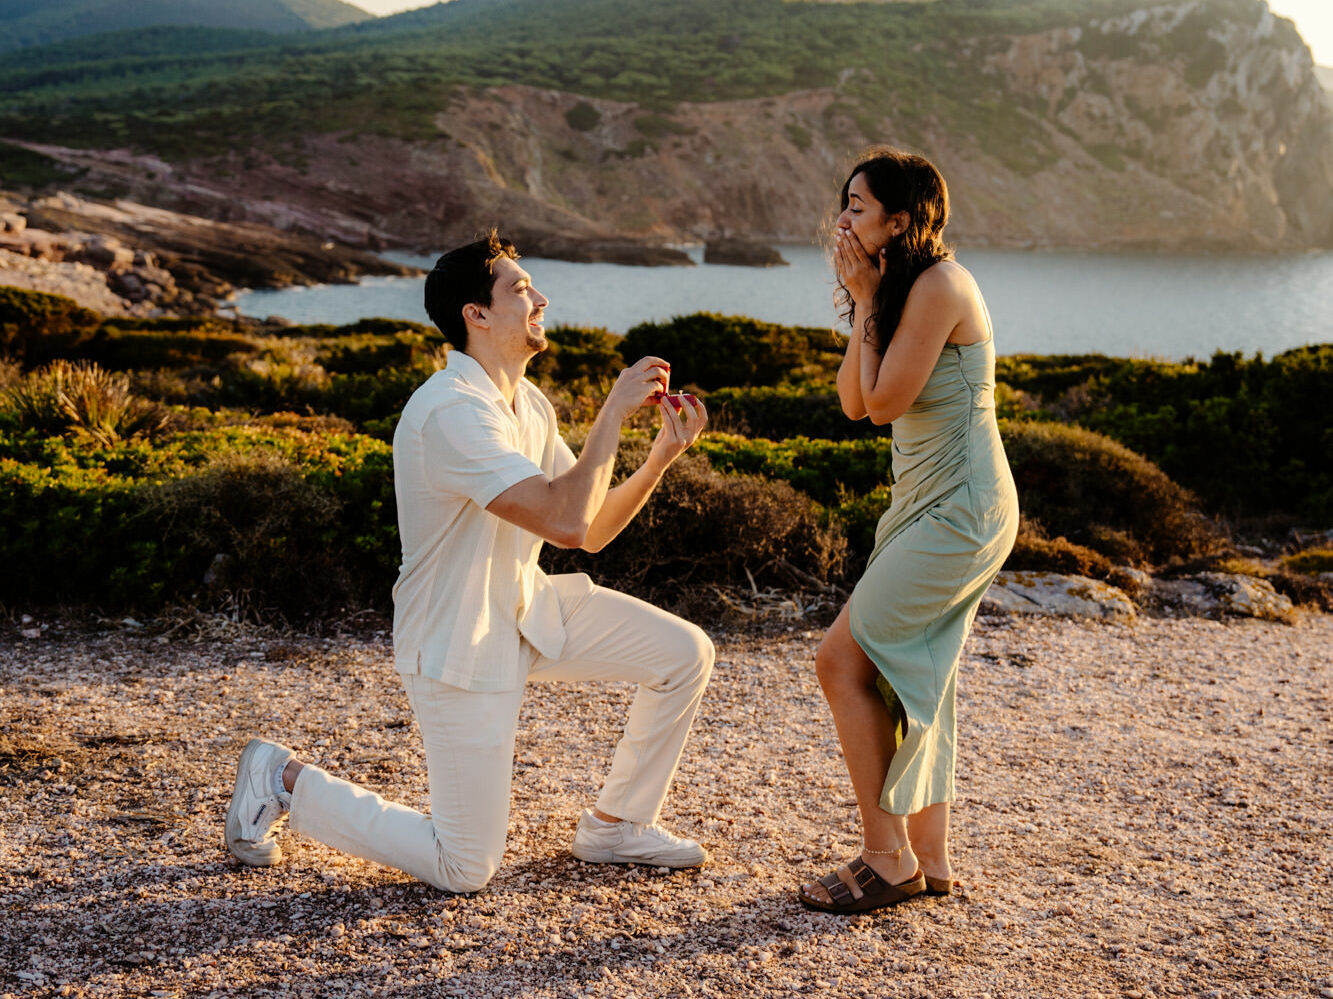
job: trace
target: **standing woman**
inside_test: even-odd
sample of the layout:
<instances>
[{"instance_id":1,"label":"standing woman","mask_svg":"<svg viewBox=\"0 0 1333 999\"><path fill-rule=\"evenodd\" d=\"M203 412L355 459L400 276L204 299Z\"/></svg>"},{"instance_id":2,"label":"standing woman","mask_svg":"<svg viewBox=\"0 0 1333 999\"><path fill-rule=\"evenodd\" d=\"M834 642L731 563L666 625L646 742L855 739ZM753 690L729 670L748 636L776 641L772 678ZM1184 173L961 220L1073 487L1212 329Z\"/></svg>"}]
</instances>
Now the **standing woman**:
<instances>
[{"instance_id":1,"label":"standing woman","mask_svg":"<svg viewBox=\"0 0 1333 999\"><path fill-rule=\"evenodd\" d=\"M859 807L864 848L857 859L799 890L798 897L807 906L841 914L877 909L923 893L949 894L953 882L948 849L949 803L954 797L956 742L955 698L958 662L979 602L1013 546L1019 520L1015 488L1000 439L994 411L994 349L989 315L976 283L940 238L948 217L948 189L936 168L922 157L892 150L874 150L855 167L842 190L833 251L843 307L852 331L836 381L842 408L850 419L893 424L892 505L879 522L872 554L862 577L816 653L816 672L831 709Z\"/></svg>"}]
</instances>

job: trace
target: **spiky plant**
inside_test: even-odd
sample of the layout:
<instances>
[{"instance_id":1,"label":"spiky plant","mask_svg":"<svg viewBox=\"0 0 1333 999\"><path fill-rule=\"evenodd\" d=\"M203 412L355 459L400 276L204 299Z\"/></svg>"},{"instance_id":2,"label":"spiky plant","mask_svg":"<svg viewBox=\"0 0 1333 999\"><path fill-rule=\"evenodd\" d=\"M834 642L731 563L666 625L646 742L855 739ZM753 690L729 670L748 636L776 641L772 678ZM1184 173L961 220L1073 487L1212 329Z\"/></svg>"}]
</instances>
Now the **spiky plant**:
<instances>
[{"instance_id":1,"label":"spiky plant","mask_svg":"<svg viewBox=\"0 0 1333 999\"><path fill-rule=\"evenodd\" d=\"M53 435L72 432L104 445L143 434L152 434L165 426L170 415L160 406L134 395L127 375L108 371L91 362L59 359L31 373L4 393L6 407L16 414L22 427Z\"/></svg>"}]
</instances>

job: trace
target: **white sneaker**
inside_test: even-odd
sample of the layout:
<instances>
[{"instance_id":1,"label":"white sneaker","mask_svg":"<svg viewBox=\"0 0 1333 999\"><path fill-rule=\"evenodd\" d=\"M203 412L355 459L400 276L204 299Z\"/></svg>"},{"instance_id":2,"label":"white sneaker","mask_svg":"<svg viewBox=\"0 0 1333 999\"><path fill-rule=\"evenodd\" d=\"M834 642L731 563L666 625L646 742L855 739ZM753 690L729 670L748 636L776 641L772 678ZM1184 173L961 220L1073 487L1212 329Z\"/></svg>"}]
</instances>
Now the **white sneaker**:
<instances>
[{"instance_id":1,"label":"white sneaker","mask_svg":"<svg viewBox=\"0 0 1333 999\"><path fill-rule=\"evenodd\" d=\"M631 863L676 868L697 867L707 861L707 853L697 841L676 836L657 825L645 825L623 821L612 824L604 824L595 819L591 811L584 809L571 848L572 855L585 862L624 864Z\"/></svg>"},{"instance_id":2,"label":"white sneaker","mask_svg":"<svg viewBox=\"0 0 1333 999\"><path fill-rule=\"evenodd\" d=\"M291 749L265 740L252 739L247 745L239 760L235 787L225 823L225 838L228 849L239 861L252 866L270 866L282 860L283 853L275 837L276 826L288 809L274 788L274 776L279 766L296 756Z\"/></svg>"}]
</instances>

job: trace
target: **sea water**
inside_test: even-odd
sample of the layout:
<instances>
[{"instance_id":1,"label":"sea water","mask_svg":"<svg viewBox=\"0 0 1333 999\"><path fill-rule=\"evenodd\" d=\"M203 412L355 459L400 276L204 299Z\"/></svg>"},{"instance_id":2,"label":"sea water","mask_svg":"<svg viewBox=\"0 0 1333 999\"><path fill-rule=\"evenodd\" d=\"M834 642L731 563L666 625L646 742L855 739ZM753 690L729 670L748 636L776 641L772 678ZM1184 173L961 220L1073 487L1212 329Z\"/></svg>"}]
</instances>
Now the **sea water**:
<instances>
[{"instance_id":1,"label":"sea water","mask_svg":"<svg viewBox=\"0 0 1333 999\"><path fill-rule=\"evenodd\" d=\"M958 259L974 274L991 310L998 353L1094 354L1172 359L1205 358L1220 350L1271 355L1304 344L1333 342L1333 253L1280 257L1234 257L958 249ZM834 301L835 282L826 252L816 246L782 246L788 267L763 268L703 264L701 247L687 250L699 266L650 268L529 258L521 260L537 287L549 300L548 325L601 326L621 334L637 323L702 311L747 316L783 324L839 328ZM240 292L236 303L241 314L262 317L278 315L299 323L346 323L371 315L428 322L422 303L422 278L371 278L357 284ZM429 269L434 258L389 253L391 259Z\"/></svg>"}]
</instances>

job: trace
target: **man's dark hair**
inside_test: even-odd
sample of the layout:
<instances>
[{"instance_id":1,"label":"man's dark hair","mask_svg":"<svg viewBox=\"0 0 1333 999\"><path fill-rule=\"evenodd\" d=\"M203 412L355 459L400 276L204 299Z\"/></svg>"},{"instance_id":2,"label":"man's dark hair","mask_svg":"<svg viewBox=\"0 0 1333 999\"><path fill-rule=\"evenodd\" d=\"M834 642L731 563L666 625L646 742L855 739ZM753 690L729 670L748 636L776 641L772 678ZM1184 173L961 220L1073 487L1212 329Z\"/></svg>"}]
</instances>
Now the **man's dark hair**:
<instances>
[{"instance_id":1,"label":"man's dark hair","mask_svg":"<svg viewBox=\"0 0 1333 999\"><path fill-rule=\"evenodd\" d=\"M495 262L502 257L517 259L518 255L514 244L493 229L485 237L450 251L439 258L426 278L424 298L426 312L448 342L455 348L465 350L467 346L467 327L461 311L468 303L487 307L491 306Z\"/></svg>"}]
</instances>

